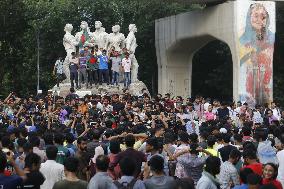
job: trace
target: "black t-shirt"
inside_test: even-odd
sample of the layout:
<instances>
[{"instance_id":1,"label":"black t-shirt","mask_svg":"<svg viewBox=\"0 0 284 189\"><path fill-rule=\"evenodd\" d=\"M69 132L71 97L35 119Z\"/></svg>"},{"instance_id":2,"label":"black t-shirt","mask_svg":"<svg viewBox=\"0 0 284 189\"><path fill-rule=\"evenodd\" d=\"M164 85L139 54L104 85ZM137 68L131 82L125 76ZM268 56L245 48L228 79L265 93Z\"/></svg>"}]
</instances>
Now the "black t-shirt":
<instances>
[{"instance_id":1,"label":"black t-shirt","mask_svg":"<svg viewBox=\"0 0 284 189\"><path fill-rule=\"evenodd\" d=\"M100 146L104 149L105 155L107 151L107 147L103 142L99 141L90 141L87 145L87 150L89 153L90 157L93 157L95 154L95 148L99 146Z\"/></svg>"},{"instance_id":2,"label":"black t-shirt","mask_svg":"<svg viewBox=\"0 0 284 189\"><path fill-rule=\"evenodd\" d=\"M123 103L119 102L115 103L112 103L113 109L113 111L118 113L119 111L124 109L124 107L125 107Z\"/></svg>"},{"instance_id":3,"label":"black t-shirt","mask_svg":"<svg viewBox=\"0 0 284 189\"><path fill-rule=\"evenodd\" d=\"M66 100L71 100L69 101L76 99L80 98L79 97L78 95L74 93L71 93L66 96Z\"/></svg>"},{"instance_id":4,"label":"black t-shirt","mask_svg":"<svg viewBox=\"0 0 284 189\"><path fill-rule=\"evenodd\" d=\"M231 152L233 149L237 149L237 148L231 145L226 145L228 146L225 146L219 149L220 154L223 162L227 161L229 158L229 156Z\"/></svg>"},{"instance_id":5,"label":"black t-shirt","mask_svg":"<svg viewBox=\"0 0 284 189\"><path fill-rule=\"evenodd\" d=\"M157 140L159 144L160 145L164 145L164 137L158 137L154 136Z\"/></svg>"},{"instance_id":6,"label":"black t-shirt","mask_svg":"<svg viewBox=\"0 0 284 189\"><path fill-rule=\"evenodd\" d=\"M220 120L221 119L226 119L224 118L229 117L229 109L225 107L226 108L218 108L217 110L217 114Z\"/></svg>"},{"instance_id":7,"label":"black t-shirt","mask_svg":"<svg viewBox=\"0 0 284 189\"><path fill-rule=\"evenodd\" d=\"M40 185L44 184L45 178L41 172L37 171L33 171L31 172L26 174L27 178L27 179L24 183L24 189L40 189Z\"/></svg>"},{"instance_id":8,"label":"black t-shirt","mask_svg":"<svg viewBox=\"0 0 284 189\"><path fill-rule=\"evenodd\" d=\"M137 134L136 133L138 134L139 133L146 133L148 129L147 128L144 124L138 124L134 126L133 127L132 129L133 133Z\"/></svg>"},{"instance_id":9,"label":"black t-shirt","mask_svg":"<svg viewBox=\"0 0 284 189\"><path fill-rule=\"evenodd\" d=\"M123 158L128 157L134 160L136 165L136 169L134 174L136 178L137 177L141 171L142 162L146 162L147 160L146 155L142 152L136 150L132 148L127 148L126 150L119 153L114 160L114 162L110 163L110 168L113 169Z\"/></svg>"}]
</instances>

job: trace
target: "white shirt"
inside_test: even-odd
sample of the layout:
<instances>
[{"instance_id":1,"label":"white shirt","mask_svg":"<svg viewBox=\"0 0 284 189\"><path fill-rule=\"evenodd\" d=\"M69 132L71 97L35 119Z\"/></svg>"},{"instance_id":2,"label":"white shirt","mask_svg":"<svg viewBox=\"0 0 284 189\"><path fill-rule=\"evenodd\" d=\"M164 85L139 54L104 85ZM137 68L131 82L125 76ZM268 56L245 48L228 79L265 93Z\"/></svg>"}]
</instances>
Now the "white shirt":
<instances>
[{"instance_id":1,"label":"white shirt","mask_svg":"<svg viewBox=\"0 0 284 189\"><path fill-rule=\"evenodd\" d=\"M59 74L63 74L63 61L57 60L55 64L55 66L57 70L56 72Z\"/></svg>"},{"instance_id":2,"label":"white shirt","mask_svg":"<svg viewBox=\"0 0 284 189\"><path fill-rule=\"evenodd\" d=\"M277 156L278 161L279 165L278 170L278 175L277 179L281 182L282 186L284 186L284 150L282 150L278 152L276 156Z\"/></svg>"},{"instance_id":3,"label":"white shirt","mask_svg":"<svg viewBox=\"0 0 284 189\"><path fill-rule=\"evenodd\" d=\"M252 119L254 123L262 123L263 121L263 119L259 111L255 111L253 114L253 115Z\"/></svg>"},{"instance_id":4,"label":"white shirt","mask_svg":"<svg viewBox=\"0 0 284 189\"><path fill-rule=\"evenodd\" d=\"M95 52L97 56L102 55L102 53L99 49L98 51L95 51Z\"/></svg>"},{"instance_id":5,"label":"white shirt","mask_svg":"<svg viewBox=\"0 0 284 189\"><path fill-rule=\"evenodd\" d=\"M46 162L44 161L48 158L46 158L46 154L44 150L41 150L37 147L33 147L33 153L38 154L36 155L40 156L41 160L41 162Z\"/></svg>"},{"instance_id":6,"label":"white shirt","mask_svg":"<svg viewBox=\"0 0 284 189\"><path fill-rule=\"evenodd\" d=\"M131 64L132 64L130 58L126 59L127 58L123 58L122 61L122 65L124 69L124 72L130 72Z\"/></svg>"},{"instance_id":7,"label":"white shirt","mask_svg":"<svg viewBox=\"0 0 284 189\"><path fill-rule=\"evenodd\" d=\"M101 110L102 112L103 108L103 105L99 102L98 101L96 108Z\"/></svg>"},{"instance_id":8,"label":"white shirt","mask_svg":"<svg viewBox=\"0 0 284 189\"><path fill-rule=\"evenodd\" d=\"M44 183L39 187L42 189L52 189L55 183L64 179L65 178L64 171L64 166L61 164L60 164L53 160L47 160L46 162L41 164L40 172L44 175L45 179Z\"/></svg>"},{"instance_id":9,"label":"white shirt","mask_svg":"<svg viewBox=\"0 0 284 189\"><path fill-rule=\"evenodd\" d=\"M78 64L79 62L79 60L76 56L75 58L71 57L69 59L70 64Z\"/></svg>"},{"instance_id":10,"label":"white shirt","mask_svg":"<svg viewBox=\"0 0 284 189\"><path fill-rule=\"evenodd\" d=\"M280 112L278 108L272 108L274 109L270 109L272 110L273 114L277 119L279 122L281 118L281 116Z\"/></svg>"},{"instance_id":11,"label":"white shirt","mask_svg":"<svg viewBox=\"0 0 284 189\"><path fill-rule=\"evenodd\" d=\"M206 102L204 105L204 110L207 111L208 111L208 106L211 105L209 102Z\"/></svg>"}]
</instances>

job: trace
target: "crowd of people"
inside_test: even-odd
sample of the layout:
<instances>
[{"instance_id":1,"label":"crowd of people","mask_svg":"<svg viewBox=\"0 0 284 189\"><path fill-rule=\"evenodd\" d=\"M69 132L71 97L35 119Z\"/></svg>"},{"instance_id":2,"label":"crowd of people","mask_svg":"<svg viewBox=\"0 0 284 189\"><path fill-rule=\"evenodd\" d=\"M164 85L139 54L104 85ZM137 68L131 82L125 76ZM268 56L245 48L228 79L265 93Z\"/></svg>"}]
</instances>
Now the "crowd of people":
<instances>
[{"instance_id":1,"label":"crowd of people","mask_svg":"<svg viewBox=\"0 0 284 189\"><path fill-rule=\"evenodd\" d=\"M51 92L46 95L29 96L25 98L20 98L13 92L5 99L0 100L0 189L28 188L33 189L111 189L122 188L145 189L231 189L246 189L250 188L263 189L282 189L284 185L284 129L283 124L284 114L274 101L269 104L250 107L244 102L226 102L197 96L193 98L172 97L168 94L151 97L143 90L140 96L132 96L126 88L123 94L104 95L86 95L83 99L76 95L74 88L70 88L70 93L65 97L54 96Z\"/></svg>"},{"instance_id":2,"label":"crowd of people","mask_svg":"<svg viewBox=\"0 0 284 189\"><path fill-rule=\"evenodd\" d=\"M71 57L68 58L67 62L69 62L69 67L71 86L73 88L79 89L83 87L84 84L86 88L92 88L93 85L101 85L104 83L118 86L119 82L123 82L125 88L129 87L131 80L130 71L131 73L132 62L128 52L125 47L121 53L117 52L114 47L108 52L103 49L99 49L97 45L92 49L87 48L89 47L85 47L77 54L74 52L71 53ZM63 58L59 57L54 66L53 74L56 76L57 82L57 86L58 88L60 83L67 78L66 73L64 73L64 63Z\"/></svg>"}]
</instances>

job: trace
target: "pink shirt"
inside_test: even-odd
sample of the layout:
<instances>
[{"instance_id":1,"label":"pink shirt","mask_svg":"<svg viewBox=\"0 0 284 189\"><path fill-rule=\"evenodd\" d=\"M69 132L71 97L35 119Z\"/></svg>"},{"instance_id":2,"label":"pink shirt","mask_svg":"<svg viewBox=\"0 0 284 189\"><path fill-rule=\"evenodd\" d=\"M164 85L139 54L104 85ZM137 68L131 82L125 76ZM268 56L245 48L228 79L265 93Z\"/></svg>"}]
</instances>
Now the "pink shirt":
<instances>
[{"instance_id":1,"label":"pink shirt","mask_svg":"<svg viewBox=\"0 0 284 189\"><path fill-rule=\"evenodd\" d=\"M207 112L204 114L206 121L212 120L215 120L215 114L211 112Z\"/></svg>"}]
</instances>

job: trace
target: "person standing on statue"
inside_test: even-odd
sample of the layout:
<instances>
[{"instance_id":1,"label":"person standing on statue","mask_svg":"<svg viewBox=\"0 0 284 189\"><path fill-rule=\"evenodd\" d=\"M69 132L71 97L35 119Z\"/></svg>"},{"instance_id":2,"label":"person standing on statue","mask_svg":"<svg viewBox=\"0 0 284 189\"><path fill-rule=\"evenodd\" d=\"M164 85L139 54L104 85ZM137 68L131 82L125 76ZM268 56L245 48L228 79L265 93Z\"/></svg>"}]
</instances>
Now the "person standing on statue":
<instances>
[{"instance_id":1,"label":"person standing on statue","mask_svg":"<svg viewBox=\"0 0 284 189\"><path fill-rule=\"evenodd\" d=\"M98 83L98 74L99 64L98 64L96 52L93 50L92 49L90 56L90 57L87 62L87 65L89 69L89 78L90 86L92 89L92 84L93 84L97 85Z\"/></svg>"},{"instance_id":2,"label":"person standing on statue","mask_svg":"<svg viewBox=\"0 0 284 189\"><path fill-rule=\"evenodd\" d=\"M101 55L102 53L102 52L98 47L98 45L95 45L94 48L94 50L97 56Z\"/></svg>"},{"instance_id":3,"label":"person standing on statue","mask_svg":"<svg viewBox=\"0 0 284 189\"><path fill-rule=\"evenodd\" d=\"M86 83L86 88L88 88L88 84L87 71L87 56L85 56L85 52L83 51L80 52L79 63L79 88L80 88L83 86L81 85Z\"/></svg>"},{"instance_id":4,"label":"person standing on statue","mask_svg":"<svg viewBox=\"0 0 284 189\"><path fill-rule=\"evenodd\" d=\"M114 51L111 55L110 59L112 64L112 85L116 84L118 86L119 75L121 62L122 60L120 55L118 51Z\"/></svg>"},{"instance_id":5,"label":"person standing on statue","mask_svg":"<svg viewBox=\"0 0 284 189\"><path fill-rule=\"evenodd\" d=\"M131 65L132 63L130 58L129 57L129 53L126 53L125 56L126 57L122 59L122 66L124 73L124 79L125 77L124 83L124 87L128 88L130 84L131 81L130 80Z\"/></svg>"},{"instance_id":6,"label":"person standing on statue","mask_svg":"<svg viewBox=\"0 0 284 189\"><path fill-rule=\"evenodd\" d=\"M76 56L75 52L72 52L71 55L70 59L69 57L69 62L70 76L71 84L71 88L74 88L74 82L75 80L76 88L77 89L79 88L78 83L78 72L79 60Z\"/></svg>"},{"instance_id":7,"label":"person standing on statue","mask_svg":"<svg viewBox=\"0 0 284 189\"><path fill-rule=\"evenodd\" d=\"M59 83L63 81L64 80L63 76L64 77L63 75L65 75L65 80L66 78L66 76L63 71L63 63L64 65L62 58L63 57L59 57L54 66L53 73L56 77L57 83L57 87L59 87Z\"/></svg>"},{"instance_id":8,"label":"person standing on statue","mask_svg":"<svg viewBox=\"0 0 284 189\"><path fill-rule=\"evenodd\" d=\"M101 55L98 56L99 60L99 81L101 86L103 82L103 81L107 83L108 86L109 84L109 76L108 63L109 59L107 55L106 56L107 51L105 50L103 50Z\"/></svg>"}]
</instances>

